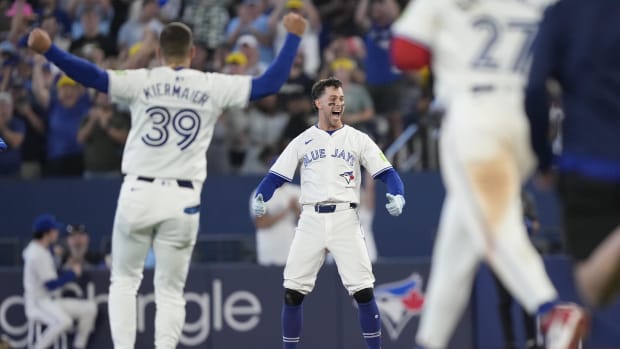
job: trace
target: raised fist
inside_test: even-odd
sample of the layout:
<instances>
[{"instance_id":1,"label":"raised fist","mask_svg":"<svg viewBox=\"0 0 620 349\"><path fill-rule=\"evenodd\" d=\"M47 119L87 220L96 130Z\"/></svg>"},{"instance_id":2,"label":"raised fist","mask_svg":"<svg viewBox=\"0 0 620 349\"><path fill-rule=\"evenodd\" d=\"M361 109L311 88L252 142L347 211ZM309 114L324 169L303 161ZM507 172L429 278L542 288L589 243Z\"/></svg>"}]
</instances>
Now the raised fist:
<instances>
[{"instance_id":1,"label":"raised fist","mask_svg":"<svg viewBox=\"0 0 620 349\"><path fill-rule=\"evenodd\" d=\"M301 16L297 14L293 13L289 13L284 16L283 20L283 24L287 31L296 35L301 36L304 34L307 25L307 21Z\"/></svg>"},{"instance_id":2,"label":"raised fist","mask_svg":"<svg viewBox=\"0 0 620 349\"><path fill-rule=\"evenodd\" d=\"M29 34L28 41L28 45L31 49L40 54L43 54L48 51L52 44L51 38L48 33L40 29L36 28Z\"/></svg>"}]
</instances>

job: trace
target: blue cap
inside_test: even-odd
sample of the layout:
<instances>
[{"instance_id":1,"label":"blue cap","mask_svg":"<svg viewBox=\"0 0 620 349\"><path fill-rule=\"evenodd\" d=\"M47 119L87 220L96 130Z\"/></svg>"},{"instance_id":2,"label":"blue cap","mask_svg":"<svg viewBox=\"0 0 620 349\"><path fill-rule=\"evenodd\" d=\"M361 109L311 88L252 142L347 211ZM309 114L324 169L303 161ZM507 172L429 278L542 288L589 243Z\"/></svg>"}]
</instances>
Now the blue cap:
<instances>
[{"instance_id":1,"label":"blue cap","mask_svg":"<svg viewBox=\"0 0 620 349\"><path fill-rule=\"evenodd\" d=\"M45 232L54 229L61 230L61 225L56 219L54 215L48 214L43 214L38 216L33 223L33 232Z\"/></svg>"}]
</instances>

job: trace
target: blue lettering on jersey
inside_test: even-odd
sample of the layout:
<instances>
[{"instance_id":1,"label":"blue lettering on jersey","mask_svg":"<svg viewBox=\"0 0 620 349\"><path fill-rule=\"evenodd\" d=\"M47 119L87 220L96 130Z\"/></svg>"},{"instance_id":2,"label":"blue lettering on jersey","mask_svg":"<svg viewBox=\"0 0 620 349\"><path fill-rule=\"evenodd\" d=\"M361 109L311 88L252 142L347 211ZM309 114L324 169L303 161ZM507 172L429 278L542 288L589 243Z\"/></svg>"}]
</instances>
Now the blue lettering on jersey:
<instances>
[{"instance_id":1,"label":"blue lettering on jersey","mask_svg":"<svg viewBox=\"0 0 620 349\"><path fill-rule=\"evenodd\" d=\"M356 158L354 154L350 152L343 149L341 149L335 148L334 154L331 155L331 157L336 158L340 158L345 161L346 161L349 166L353 166L355 164Z\"/></svg>"},{"instance_id":2,"label":"blue lettering on jersey","mask_svg":"<svg viewBox=\"0 0 620 349\"><path fill-rule=\"evenodd\" d=\"M312 150L304 154L302 159L304 167L308 167L312 162L327 157L325 148L321 148L319 149ZM338 158L344 160L349 166L353 166L356 160L356 156L352 153L345 150L336 148L333 153L330 157L334 158Z\"/></svg>"},{"instance_id":3,"label":"blue lettering on jersey","mask_svg":"<svg viewBox=\"0 0 620 349\"><path fill-rule=\"evenodd\" d=\"M321 158L325 158L326 156L326 151L323 147L319 149L313 150L309 153L305 153L303 157L303 166L306 167L312 162Z\"/></svg>"},{"instance_id":4,"label":"blue lettering on jersey","mask_svg":"<svg viewBox=\"0 0 620 349\"><path fill-rule=\"evenodd\" d=\"M162 83L155 83L143 89L144 96L147 100L154 97L173 97L202 106L206 103L209 97L205 91L196 90L176 84Z\"/></svg>"}]
</instances>

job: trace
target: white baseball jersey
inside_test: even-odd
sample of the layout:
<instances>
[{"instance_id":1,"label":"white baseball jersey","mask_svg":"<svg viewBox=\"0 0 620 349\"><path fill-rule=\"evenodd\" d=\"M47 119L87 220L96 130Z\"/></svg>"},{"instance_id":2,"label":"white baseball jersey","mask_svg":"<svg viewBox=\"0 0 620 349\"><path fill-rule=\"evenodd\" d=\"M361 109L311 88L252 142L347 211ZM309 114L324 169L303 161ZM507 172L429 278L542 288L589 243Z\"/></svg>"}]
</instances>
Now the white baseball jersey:
<instances>
[{"instance_id":1,"label":"white baseball jersey","mask_svg":"<svg viewBox=\"0 0 620 349\"><path fill-rule=\"evenodd\" d=\"M295 230L299 216L290 206L291 200L299 201L300 195L300 187L294 184L286 183L275 191L272 197L267 203L267 211L269 215L278 215L284 211L288 212L284 217L269 227L261 228L257 228L256 233L256 242L257 260L260 265L274 265L281 266L285 265L290 247L293 240ZM255 192L250 196L250 207L254 200ZM250 214L253 215L253 210Z\"/></svg>"},{"instance_id":2,"label":"white baseball jersey","mask_svg":"<svg viewBox=\"0 0 620 349\"><path fill-rule=\"evenodd\" d=\"M51 252L39 243L35 241L31 241L24 250L22 255L24 260L23 278L24 294L26 306L34 304L35 300L41 300L50 299L52 295L45 286L46 282L57 279L58 277L53 258Z\"/></svg>"},{"instance_id":3,"label":"white baseball jersey","mask_svg":"<svg viewBox=\"0 0 620 349\"><path fill-rule=\"evenodd\" d=\"M368 135L347 125L345 125L331 134L313 125L290 142L271 168L270 172L291 181L300 162L301 190L301 204L312 204L324 202L346 202L359 203L361 174L360 165L365 167L374 177L393 167L378 146L372 141Z\"/></svg>"},{"instance_id":4,"label":"white baseball jersey","mask_svg":"<svg viewBox=\"0 0 620 349\"><path fill-rule=\"evenodd\" d=\"M524 87L526 74L530 61L530 50L534 41L542 11L553 0L412 0L392 28L394 35L408 39L426 46L432 53L432 62L433 70L436 75L435 90L438 98L449 105L455 96L464 93L470 94L475 87L493 84L495 88L520 90Z\"/></svg>"},{"instance_id":5,"label":"white baseball jersey","mask_svg":"<svg viewBox=\"0 0 620 349\"><path fill-rule=\"evenodd\" d=\"M122 165L123 173L157 178L180 179L204 181L206 177L206 152L212 138L215 122L224 109L232 107L245 107L249 99L251 87L251 77L206 73L191 69L176 70L169 67L159 67L151 69L109 71L109 94L114 102L129 104L132 118L132 125L124 150Z\"/></svg>"}]
</instances>

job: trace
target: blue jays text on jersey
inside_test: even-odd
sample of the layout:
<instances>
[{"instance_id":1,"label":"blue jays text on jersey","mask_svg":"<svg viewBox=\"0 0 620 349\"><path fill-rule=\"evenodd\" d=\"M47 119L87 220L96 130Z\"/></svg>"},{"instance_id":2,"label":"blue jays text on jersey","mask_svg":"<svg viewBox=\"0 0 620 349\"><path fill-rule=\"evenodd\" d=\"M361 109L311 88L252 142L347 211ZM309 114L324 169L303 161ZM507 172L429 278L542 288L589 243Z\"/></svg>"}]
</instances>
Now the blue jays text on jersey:
<instances>
[{"instance_id":1,"label":"blue jays text on jersey","mask_svg":"<svg viewBox=\"0 0 620 349\"><path fill-rule=\"evenodd\" d=\"M326 150L325 148L319 148L321 149L316 149L306 153L303 156L303 166L306 167L311 163L316 160L327 157ZM348 166L352 166L355 164L357 157L351 152L343 149L335 148L334 153L328 156L335 158L339 158L347 162Z\"/></svg>"},{"instance_id":2,"label":"blue jays text on jersey","mask_svg":"<svg viewBox=\"0 0 620 349\"><path fill-rule=\"evenodd\" d=\"M196 90L176 84L164 83L155 83L143 89L144 95L147 100L153 97L175 97L185 102L193 103L202 106L206 103L209 97L205 91Z\"/></svg>"}]
</instances>

